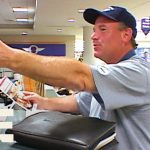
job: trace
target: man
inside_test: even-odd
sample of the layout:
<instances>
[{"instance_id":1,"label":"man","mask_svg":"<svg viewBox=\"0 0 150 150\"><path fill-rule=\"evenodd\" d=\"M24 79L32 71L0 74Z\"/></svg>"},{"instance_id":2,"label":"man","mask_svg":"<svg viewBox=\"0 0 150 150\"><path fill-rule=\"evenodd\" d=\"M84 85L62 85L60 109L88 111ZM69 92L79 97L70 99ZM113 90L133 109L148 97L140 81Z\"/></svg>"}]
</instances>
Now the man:
<instances>
[{"instance_id":1,"label":"man","mask_svg":"<svg viewBox=\"0 0 150 150\"><path fill-rule=\"evenodd\" d=\"M149 51L148 49L144 49L143 56L142 58L146 60L148 62L150 62Z\"/></svg>"},{"instance_id":2,"label":"man","mask_svg":"<svg viewBox=\"0 0 150 150\"><path fill-rule=\"evenodd\" d=\"M39 56L11 48L1 42L0 45L0 67L7 67L15 71L46 83L60 87L64 87L75 90L91 92L97 101L101 105L100 118L107 120L115 120L117 125L116 129L118 144L116 149L119 150L141 150L148 150L150 146L150 122L149 118L150 114L150 99L149 101L150 93L150 65L144 60L135 56L134 50L136 47L135 39L137 32L135 18L125 9L121 7L112 6L102 12L94 9L87 9L84 13L84 19L88 22L94 25L92 37L94 49L94 56L106 62L109 65L88 66L88 65L72 59L66 58L49 57ZM76 110L81 109L80 105L74 104L70 104L71 106L67 102L66 108L76 111ZM87 97L87 93L82 92L75 98L80 100L81 103L86 101L86 98L83 102L84 97Z\"/></svg>"}]
</instances>

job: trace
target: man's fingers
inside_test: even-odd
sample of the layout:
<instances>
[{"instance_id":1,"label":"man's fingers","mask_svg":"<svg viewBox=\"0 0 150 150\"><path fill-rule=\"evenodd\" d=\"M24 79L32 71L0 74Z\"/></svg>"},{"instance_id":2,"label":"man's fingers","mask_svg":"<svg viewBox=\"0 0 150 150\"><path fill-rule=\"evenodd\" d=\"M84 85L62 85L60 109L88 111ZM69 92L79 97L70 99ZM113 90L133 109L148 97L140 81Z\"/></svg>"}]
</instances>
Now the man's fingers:
<instances>
[{"instance_id":1,"label":"man's fingers","mask_svg":"<svg viewBox=\"0 0 150 150\"><path fill-rule=\"evenodd\" d=\"M36 94L37 93L27 91L23 91L23 93L25 96L32 95Z\"/></svg>"}]
</instances>

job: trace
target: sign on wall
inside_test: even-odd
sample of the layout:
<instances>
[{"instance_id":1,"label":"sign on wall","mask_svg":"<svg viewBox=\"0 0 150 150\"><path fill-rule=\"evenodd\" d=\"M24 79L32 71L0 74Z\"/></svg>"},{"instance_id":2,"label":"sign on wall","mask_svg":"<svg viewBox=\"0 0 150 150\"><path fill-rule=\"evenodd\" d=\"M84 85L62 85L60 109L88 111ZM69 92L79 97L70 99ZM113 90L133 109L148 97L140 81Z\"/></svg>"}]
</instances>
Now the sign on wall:
<instances>
[{"instance_id":1,"label":"sign on wall","mask_svg":"<svg viewBox=\"0 0 150 150\"><path fill-rule=\"evenodd\" d=\"M28 52L37 54L41 55L50 56L65 56L66 54L66 48L65 44L9 44L11 47L21 49Z\"/></svg>"},{"instance_id":2,"label":"sign on wall","mask_svg":"<svg viewBox=\"0 0 150 150\"><path fill-rule=\"evenodd\" d=\"M146 36L149 32L150 30L150 18L145 18L141 19L141 29Z\"/></svg>"}]
</instances>

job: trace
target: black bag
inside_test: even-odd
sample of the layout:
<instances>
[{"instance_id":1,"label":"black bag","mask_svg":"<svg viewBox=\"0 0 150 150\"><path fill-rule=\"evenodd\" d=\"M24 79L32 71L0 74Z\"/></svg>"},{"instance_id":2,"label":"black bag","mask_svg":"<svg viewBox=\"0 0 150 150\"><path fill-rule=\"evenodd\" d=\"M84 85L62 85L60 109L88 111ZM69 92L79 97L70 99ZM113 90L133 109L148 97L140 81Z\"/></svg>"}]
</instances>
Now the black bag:
<instances>
[{"instance_id":1,"label":"black bag","mask_svg":"<svg viewBox=\"0 0 150 150\"><path fill-rule=\"evenodd\" d=\"M75 115L64 113L49 111L51 112L43 112L37 113L26 118L24 120L17 124L13 126L13 129L7 129L6 132L8 134L14 134L14 140L21 144L39 149L46 150L94 150L98 144L98 143L103 141L108 138L114 136L115 128L115 123L111 122L104 121L96 118L92 118ZM106 140L105 143L99 144L99 146L104 148L108 146L107 142L112 144L117 142L113 140L108 141Z\"/></svg>"}]
</instances>

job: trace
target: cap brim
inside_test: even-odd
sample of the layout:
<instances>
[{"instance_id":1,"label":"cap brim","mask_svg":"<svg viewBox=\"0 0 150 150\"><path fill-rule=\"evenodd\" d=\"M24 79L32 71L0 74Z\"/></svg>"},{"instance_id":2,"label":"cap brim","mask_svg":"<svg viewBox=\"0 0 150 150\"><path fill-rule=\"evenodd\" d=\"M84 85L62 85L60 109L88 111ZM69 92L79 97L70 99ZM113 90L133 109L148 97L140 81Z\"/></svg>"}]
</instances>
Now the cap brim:
<instances>
[{"instance_id":1,"label":"cap brim","mask_svg":"<svg viewBox=\"0 0 150 150\"><path fill-rule=\"evenodd\" d=\"M118 21L114 18L113 18L104 12L102 12L98 10L90 8L89 8L85 10L83 14L84 19L89 23L91 24L95 24L96 19L100 16L104 16L115 21Z\"/></svg>"}]
</instances>

